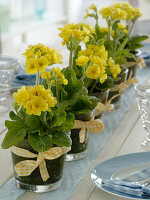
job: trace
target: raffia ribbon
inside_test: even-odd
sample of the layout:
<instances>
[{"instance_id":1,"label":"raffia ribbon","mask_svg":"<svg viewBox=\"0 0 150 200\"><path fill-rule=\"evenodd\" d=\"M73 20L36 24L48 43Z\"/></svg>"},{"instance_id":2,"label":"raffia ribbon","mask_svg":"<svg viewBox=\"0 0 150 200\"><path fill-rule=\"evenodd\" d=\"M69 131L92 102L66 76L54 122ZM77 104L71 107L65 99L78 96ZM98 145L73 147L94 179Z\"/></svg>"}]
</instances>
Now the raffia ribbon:
<instances>
[{"instance_id":1,"label":"raffia ribbon","mask_svg":"<svg viewBox=\"0 0 150 200\"><path fill-rule=\"evenodd\" d=\"M146 64L143 58L139 57L137 61L138 62L127 62L125 66L128 68L128 67L132 67L134 65L138 65L139 68L143 68L146 67Z\"/></svg>"},{"instance_id":2,"label":"raffia ribbon","mask_svg":"<svg viewBox=\"0 0 150 200\"><path fill-rule=\"evenodd\" d=\"M73 129L81 129L79 133L79 137L80 143L83 143L85 140L85 132L86 128L89 132L95 133L98 133L102 131L104 129L104 125L102 121L99 119L94 120L94 119L89 120L91 121L85 121L75 120L75 123Z\"/></svg>"},{"instance_id":3,"label":"raffia ribbon","mask_svg":"<svg viewBox=\"0 0 150 200\"><path fill-rule=\"evenodd\" d=\"M111 91L118 91L120 96L121 95L125 92L125 90L131 86L131 84L136 83L139 81L135 78L137 77L130 78L129 76L129 79L125 82L120 83L122 84L116 85L113 89L112 87Z\"/></svg>"},{"instance_id":4,"label":"raffia ribbon","mask_svg":"<svg viewBox=\"0 0 150 200\"><path fill-rule=\"evenodd\" d=\"M125 90L131 86L131 84L136 83L139 81L134 77L132 78L128 77L130 78L125 82L123 82L115 87L116 88L112 88L111 91L118 91L118 94L115 95L108 100L106 104L104 104L100 102L97 105L95 113L95 116L98 116L104 112L107 112L105 111L109 112L113 111L113 107L111 105L112 100L118 97L119 96L121 96L125 91Z\"/></svg>"},{"instance_id":5,"label":"raffia ribbon","mask_svg":"<svg viewBox=\"0 0 150 200\"><path fill-rule=\"evenodd\" d=\"M22 157L31 158L37 158L37 161L33 160L28 160L22 161L16 164L14 168L15 168L15 170L19 177L20 176L28 176L39 166L40 173L43 180L44 181L45 181L50 177L47 170L45 159L52 160L57 158L71 150L71 147L54 147L49 149L48 151L44 152L40 152L37 154L31 152L27 150L17 147L13 146L12 148L11 146L11 151L15 154Z\"/></svg>"}]
</instances>

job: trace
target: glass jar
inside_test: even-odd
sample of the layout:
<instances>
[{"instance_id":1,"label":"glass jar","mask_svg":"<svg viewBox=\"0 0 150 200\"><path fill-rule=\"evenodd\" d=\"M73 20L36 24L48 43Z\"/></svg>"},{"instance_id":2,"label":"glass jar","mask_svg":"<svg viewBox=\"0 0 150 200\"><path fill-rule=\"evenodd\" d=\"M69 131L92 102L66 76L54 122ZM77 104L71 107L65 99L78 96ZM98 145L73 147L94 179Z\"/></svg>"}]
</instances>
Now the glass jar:
<instances>
[{"instance_id":1,"label":"glass jar","mask_svg":"<svg viewBox=\"0 0 150 200\"><path fill-rule=\"evenodd\" d=\"M122 82L126 82L128 73L128 68L123 68L122 72L117 76L121 79L117 81L114 81L114 84L117 85L121 84ZM113 109L115 109L119 108L120 104L121 96L119 96L117 97L111 101L111 105ZM117 91L112 91L110 90L108 99L109 99L118 94L120 93Z\"/></svg>"},{"instance_id":2,"label":"glass jar","mask_svg":"<svg viewBox=\"0 0 150 200\"><path fill-rule=\"evenodd\" d=\"M129 70L128 73L127 80L129 77L132 78L136 76L137 69L138 67L138 63L134 60L132 58L128 58L126 66L128 69ZM136 58L140 57L141 53L140 49L139 51L138 49L135 55Z\"/></svg>"},{"instance_id":3,"label":"glass jar","mask_svg":"<svg viewBox=\"0 0 150 200\"><path fill-rule=\"evenodd\" d=\"M18 176L14 167L14 175L17 185L17 187L23 189L27 191L38 192L46 192L54 190L60 187L61 183L62 174L64 165L65 158L65 154L56 159L50 160L45 159L46 165L47 170L50 177L45 181L43 181L43 180L40 173L39 167L38 167L28 176ZM29 151L32 153L38 154L30 145L27 139L23 140L25 141L20 142L16 145L15 146ZM13 166L15 167L16 164L22 161L29 160L37 160L37 158L28 158L19 156L11 152L12 156Z\"/></svg>"},{"instance_id":4,"label":"glass jar","mask_svg":"<svg viewBox=\"0 0 150 200\"><path fill-rule=\"evenodd\" d=\"M94 96L100 99L100 102L104 104L104 106L107 102L109 93L109 89L101 91L99 91L92 93L91 96ZM95 119L97 119L101 117L103 113L97 115L96 114Z\"/></svg>"},{"instance_id":5,"label":"glass jar","mask_svg":"<svg viewBox=\"0 0 150 200\"><path fill-rule=\"evenodd\" d=\"M89 138L89 134L87 130L85 130L85 138L84 142L81 143L80 141L80 137L79 134L81 130L82 129L72 129L71 131L71 135L70 135L72 140L72 144L71 149L67 154L66 157L66 161L70 161L77 160L84 158L86 155L88 146ZM84 114L75 115L75 119L77 120L84 121L90 121L93 117L94 119L94 111Z\"/></svg>"}]
</instances>

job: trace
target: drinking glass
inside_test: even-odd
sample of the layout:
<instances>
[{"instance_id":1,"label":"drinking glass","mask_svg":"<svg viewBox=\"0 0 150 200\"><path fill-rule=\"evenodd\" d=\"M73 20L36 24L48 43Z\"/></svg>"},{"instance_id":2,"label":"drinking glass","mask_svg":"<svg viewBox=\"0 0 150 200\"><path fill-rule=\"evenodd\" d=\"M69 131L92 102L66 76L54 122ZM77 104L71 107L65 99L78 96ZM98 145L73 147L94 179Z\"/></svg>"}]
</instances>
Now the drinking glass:
<instances>
[{"instance_id":1,"label":"drinking glass","mask_svg":"<svg viewBox=\"0 0 150 200\"><path fill-rule=\"evenodd\" d=\"M9 110L11 104L10 101L10 92L12 87L12 83L15 71L16 72L17 72L19 64L19 63L18 59L10 57L4 56L0 56L0 113L2 113Z\"/></svg>"},{"instance_id":2,"label":"drinking glass","mask_svg":"<svg viewBox=\"0 0 150 200\"><path fill-rule=\"evenodd\" d=\"M143 123L143 127L145 130L147 135L146 139L142 142L143 149L144 147L146 150L150 150L150 84L142 84L135 86L135 91L137 102L141 117Z\"/></svg>"}]
</instances>

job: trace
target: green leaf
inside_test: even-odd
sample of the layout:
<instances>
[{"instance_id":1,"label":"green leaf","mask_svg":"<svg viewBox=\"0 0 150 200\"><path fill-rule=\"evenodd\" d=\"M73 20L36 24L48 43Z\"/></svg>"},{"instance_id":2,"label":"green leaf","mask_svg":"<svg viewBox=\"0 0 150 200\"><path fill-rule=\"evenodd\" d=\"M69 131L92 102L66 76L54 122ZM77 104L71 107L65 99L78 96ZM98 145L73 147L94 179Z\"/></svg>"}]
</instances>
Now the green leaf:
<instances>
[{"instance_id":1,"label":"green leaf","mask_svg":"<svg viewBox=\"0 0 150 200\"><path fill-rule=\"evenodd\" d=\"M69 113L66 120L65 121L62 125L62 130L66 131L66 132L70 131L73 127L75 122L75 118L73 114L71 113Z\"/></svg>"},{"instance_id":2,"label":"green leaf","mask_svg":"<svg viewBox=\"0 0 150 200\"><path fill-rule=\"evenodd\" d=\"M26 134L26 130L25 129L21 129L19 130L8 130L7 134L6 134L1 146L2 146L3 149L7 149L21 141L25 138Z\"/></svg>"},{"instance_id":3,"label":"green leaf","mask_svg":"<svg viewBox=\"0 0 150 200\"><path fill-rule=\"evenodd\" d=\"M76 80L76 74L74 70L72 69L71 71L69 67L66 68L65 67L62 71L62 72L67 80L68 80L68 85L67 86L71 83L72 83L76 82L77 78Z\"/></svg>"},{"instance_id":4,"label":"green leaf","mask_svg":"<svg viewBox=\"0 0 150 200\"><path fill-rule=\"evenodd\" d=\"M52 146L52 137L50 136L40 136L36 134L28 134L28 140L31 146L32 146L35 151L39 152L43 152L49 150Z\"/></svg>"},{"instance_id":5,"label":"green leaf","mask_svg":"<svg viewBox=\"0 0 150 200\"><path fill-rule=\"evenodd\" d=\"M20 118L12 111L10 111L9 116L11 120L20 120Z\"/></svg>"},{"instance_id":6,"label":"green leaf","mask_svg":"<svg viewBox=\"0 0 150 200\"><path fill-rule=\"evenodd\" d=\"M52 137L53 143L59 146L64 146L68 147L71 146L72 143L71 140L70 136L63 131L58 131L56 130L52 132Z\"/></svg>"},{"instance_id":7,"label":"green leaf","mask_svg":"<svg viewBox=\"0 0 150 200\"><path fill-rule=\"evenodd\" d=\"M125 38L125 39L119 47L118 50L120 50L124 49L124 48L126 45L128 41L128 38Z\"/></svg>"},{"instance_id":8,"label":"green leaf","mask_svg":"<svg viewBox=\"0 0 150 200\"><path fill-rule=\"evenodd\" d=\"M61 126L62 124L66 119L66 115L65 111L60 111L59 115L56 115L55 120L53 122L52 127Z\"/></svg>"},{"instance_id":9,"label":"green leaf","mask_svg":"<svg viewBox=\"0 0 150 200\"><path fill-rule=\"evenodd\" d=\"M47 116L48 112L41 112L41 115L39 116L40 120L44 126L45 125L47 128L49 126L47 122Z\"/></svg>"},{"instance_id":10,"label":"green leaf","mask_svg":"<svg viewBox=\"0 0 150 200\"><path fill-rule=\"evenodd\" d=\"M9 130L13 129L18 130L24 128L26 128L25 122L23 120L19 119L20 120L12 121L6 120L5 123L5 125L8 129Z\"/></svg>"},{"instance_id":11,"label":"green leaf","mask_svg":"<svg viewBox=\"0 0 150 200\"><path fill-rule=\"evenodd\" d=\"M100 103L100 99L94 96L88 96L88 98L90 101L90 105L89 110L93 110L97 105L99 101Z\"/></svg>"},{"instance_id":12,"label":"green leaf","mask_svg":"<svg viewBox=\"0 0 150 200\"><path fill-rule=\"evenodd\" d=\"M130 36L129 43L139 43L147 39L148 39L148 35L141 35L137 34L135 35L131 37Z\"/></svg>"},{"instance_id":13,"label":"green leaf","mask_svg":"<svg viewBox=\"0 0 150 200\"><path fill-rule=\"evenodd\" d=\"M20 106L17 106L19 105L15 102L12 102L12 105L14 110L18 110Z\"/></svg>"},{"instance_id":14,"label":"green leaf","mask_svg":"<svg viewBox=\"0 0 150 200\"><path fill-rule=\"evenodd\" d=\"M39 85L43 85L45 89L49 89L48 88L47 80L42 80L41 84Z\"/></svg>"},{"instance_id":15,"label":"green leaf","mask_svg":"<svg viewBox=\"0 0 150 200\"><path fill-rule=\"evenodd\" d=\"M40 122L40 118L38 116L32 115L26 115L26 116L25 120L27 124L30 128L30 129L35 131L40 129L41 125Z\"/></svg>"},{"instance_id":16,"label":"green leaf","mask_svg":"<svg viewBox=\"0 0 150 200\"><path fill-rule=\"evenodd\" d=\"M125 57L123 56L119 56L115 57L115 63L118 64L125 64L127 61Z\"/></svg>"}]
</instances>

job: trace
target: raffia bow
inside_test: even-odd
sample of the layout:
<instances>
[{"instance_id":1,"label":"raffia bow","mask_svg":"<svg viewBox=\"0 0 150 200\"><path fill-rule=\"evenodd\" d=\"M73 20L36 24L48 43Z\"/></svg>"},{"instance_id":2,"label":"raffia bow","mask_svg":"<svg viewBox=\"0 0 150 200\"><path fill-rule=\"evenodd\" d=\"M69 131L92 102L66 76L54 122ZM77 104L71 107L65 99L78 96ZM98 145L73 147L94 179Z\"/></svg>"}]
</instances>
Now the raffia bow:
<instances>
[{"instance_id":1,"label":"raffia bow","mask_svg":"<svg viewBox=\"0 0 150 200\"><path fill-rule=\"evenodd\" d=\"M112 87L111 91L118 91L119 95L122 95L125 91L125 90L131 86L131 84L136 83L139 81L135 78L137 77L130 78L129 76L129 79L125 82L120 83L122 84L116 85L113 89Z\"/></svg>"},{"instance_id":2,"label":"raffia bow","mask_svg":"<svg viewBox=\"0 0 150 200\"><path fill-rule=\"evenodd\" d=\"M49 149L48 151L44 152L40 152L37 154L35 154L27 150L13 146L12 148L11 146L11 151L15 154L22 157L31 158L37 158L37 161L33 160L28 160L22 161L16 164L15 166L15 170L19 177L20 176L28 176L39 166L40 173L43 180L44 181L45 181L50 177L47 170L46 165L45 159L52 160L57 158L71 150L71 147L54 147Z\"/></svg>"},{"instance_id":3,"label":"raffia bow","mask_svg":"<svg viewBox=\"0 0 150 200\"><path fill-rule=\"evenodd\" d=\"M146 67L146 64L143 58L139 57L137 61L138 62L127 62L125 66L128 68L128 67L132 67L134 65L138 65L139 68L143 68Z\"/></svg>"},{"instance_id":4,"label":"raffia bow","mask_svg":"<svg viewBox=\"0 0 150 200\"><path fill-rule=\"evenodd\" d=\"M102 121L100 119L96 119L96 120L93 119L89 121L85 121L75 120L75 123L73 129L81 129L79 133L80 144L81 142L82 144L85 140L85 132L86 128L89 132L96 133L98 133L102 131L104 129L104 125Z\"/></svg>"},{"instance_id":5,"label":"raffia bow","mask_svg":"<svg viewBox=\"0 0 150 200\"><path fill-rule=\"evenodd\" d=\"M109 112L113 111L113 108L111 104L112 100L118 97L119 96L121 96L125 91L125 90L131 86L131 84L139 82L138 81L134 76L133 78L129 77L129 79L125 82L123 82L115 87L116 88L112 88L111 91L118 91L118 94L115 95L108 100L106 104L104 104L100 102L97 105L95 113L95 116L98 116L104 112L107 112L105 111Z\"/></svg>"},{"instance_id":6,"label":"raffia bow","mask_svg":"<svg viewBox=\"0 0 150 200\"><path fill-rule=\"evenodd\" d=\"M98 116L104 112L112 112L114 110L112 105L111 104L112 100L119 96L119 94L117 94L115 95L109 99L110 100L106 102L108 103L104 104L100 102L97 104L95 111L95 116Z\"/></svg>"}]
</instances>

